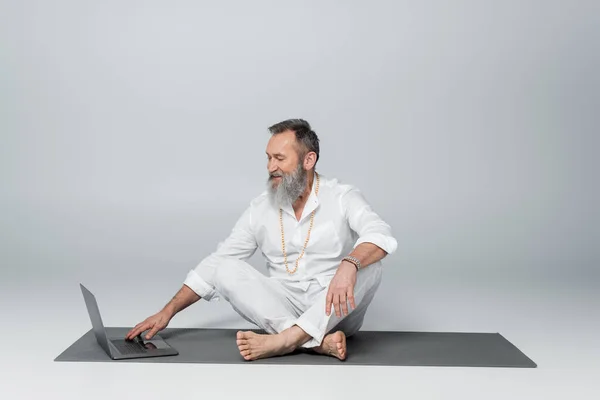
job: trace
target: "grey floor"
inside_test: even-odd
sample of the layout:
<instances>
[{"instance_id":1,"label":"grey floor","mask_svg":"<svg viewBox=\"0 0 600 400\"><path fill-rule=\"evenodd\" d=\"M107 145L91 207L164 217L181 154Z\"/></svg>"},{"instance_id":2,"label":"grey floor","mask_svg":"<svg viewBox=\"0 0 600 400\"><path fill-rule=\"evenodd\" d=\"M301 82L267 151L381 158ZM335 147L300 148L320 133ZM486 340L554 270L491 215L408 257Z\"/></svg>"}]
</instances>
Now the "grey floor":
<instances>
[{"instance_id":1,"label":"grey floor","mask_svg":"<svg viewBox=\"0 0 600 400\"><path fill-rule=\"evenodd\" d=\"M451 282L401 286L396 304L384 304L381 296L375 299L365 324L364 329L389 330L460 331L501 332L539 365L536 369L459 368L437 367L392 367L251 365L64 363L56 363L52 360L90 328L76 277L26 280L21 279L3 280L0 289L4 350L0 391L11 399L47 397L69 399L141 398L145 399L222 397L227 395L257 398L315 399L332 397L359 398L376 395L415 399L449 398L478 399L598 398L600 369L598 337L600 297L594 283L550 282ZM170 298L176 279L148 281L142 286L132 286L133 277L125 277L119 285L101 280L86 282L96 295L107 326L131 325ZM198 303L177 316L170 324L174 327L204 327L249 328L225 303ZM388 292L393 290L384 283L381 290Z\"/></svg>"}]
</instances>

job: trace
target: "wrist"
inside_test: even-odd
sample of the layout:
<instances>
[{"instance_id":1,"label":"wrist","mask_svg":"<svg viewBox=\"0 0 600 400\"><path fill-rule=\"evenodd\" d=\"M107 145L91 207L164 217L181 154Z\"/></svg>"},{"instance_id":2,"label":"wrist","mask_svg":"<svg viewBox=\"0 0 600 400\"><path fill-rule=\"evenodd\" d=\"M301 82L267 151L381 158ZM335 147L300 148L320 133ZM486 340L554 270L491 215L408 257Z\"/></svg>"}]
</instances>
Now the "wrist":
<instances>
[{"instance_id":1,"label":"wrist","mask_svg":"<svg viewBox=\"0 0 600 400\"><path fill-rule=\"evenodd\" d=\"M169 320L173 318L173 316L178 312L173 304L167 304L161 311L161 313L165 314L168 318Z\"/></svg>"},{"instance_id":2,"label":"wrist","mask_svg":"<svg viewBox=\"0 0 600 400\"><path fill-rule=\"evenodd\" d=\"M341 263L340 267L346 268L355 272L358 272L358 269L355 264L347 260L343 260Z\"/></svg>"}]
</instances>

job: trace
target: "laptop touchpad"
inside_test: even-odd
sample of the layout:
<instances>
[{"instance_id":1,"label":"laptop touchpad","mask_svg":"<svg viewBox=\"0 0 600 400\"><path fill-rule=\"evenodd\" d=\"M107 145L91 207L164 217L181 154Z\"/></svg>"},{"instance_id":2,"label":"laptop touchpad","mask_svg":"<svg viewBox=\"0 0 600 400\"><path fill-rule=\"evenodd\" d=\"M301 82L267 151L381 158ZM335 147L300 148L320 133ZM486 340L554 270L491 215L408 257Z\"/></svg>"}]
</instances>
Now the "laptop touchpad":
<instances>
[{"instance_id":1,"label":"laptop touchpad","mask_svg":"<svg viewBox=\"0 0 600 400\"><path fill-rule=\"evenodd\" d=\"M169 347L165 341L161 340L144 340L143 344L145 348L149 350L158 349L162 349L169 348Z\"/></svg>"}]
</instances>

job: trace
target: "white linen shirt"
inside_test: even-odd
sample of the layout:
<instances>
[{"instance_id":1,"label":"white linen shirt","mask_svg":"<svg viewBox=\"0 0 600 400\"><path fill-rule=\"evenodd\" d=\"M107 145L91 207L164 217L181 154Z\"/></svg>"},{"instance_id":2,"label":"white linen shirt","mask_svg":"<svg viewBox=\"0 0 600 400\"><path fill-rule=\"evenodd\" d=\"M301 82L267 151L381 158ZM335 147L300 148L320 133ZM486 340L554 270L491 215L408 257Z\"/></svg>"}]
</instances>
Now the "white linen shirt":
<instances>
[{"instance_id":1,"label":"white linen shirt","mask_svg":"<svg viewBox=\"0 0 600 400\"><path fill-rule=\"evenodd\" d=\"M295 273L291 274L286 271L282 249L282 234L280 225L279 208L272 203L266 190L253 199L237 221L228 237L218 244L216 251L205 258L193 269L188 273L184 283L205 300L217 299L219 297L210 281L214 271L223 257L233 257L246 261L259 248L266 260L268 275L273 278L283 280L285 284L307 290L310 284L317 282L323 287L327 286L333 277L343 258L361 243L368 242L375 244L389 254L395 253L398 241L392 236L391 228L371 207L359 189L352 185L341 183L336 178L330 179L319 173L320 182L318 196L316 192L316 176L313 183L311 192L303 210L301 218L297 220L291 204L284 205L282 214L285 248L287 255L288 269L293 270L304 245L310 225L311 213L315 210L314 223L307 246Z\"/></svg>"}]
</instances>

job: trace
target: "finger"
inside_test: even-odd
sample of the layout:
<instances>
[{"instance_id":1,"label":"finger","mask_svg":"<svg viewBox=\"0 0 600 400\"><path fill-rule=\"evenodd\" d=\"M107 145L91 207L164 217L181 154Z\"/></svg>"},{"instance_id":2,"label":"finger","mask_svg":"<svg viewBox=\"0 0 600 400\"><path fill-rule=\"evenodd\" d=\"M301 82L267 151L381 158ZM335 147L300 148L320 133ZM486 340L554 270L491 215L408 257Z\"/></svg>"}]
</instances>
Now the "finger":
<instances>
[{"instance_id":1,"label":"finger","mask_svg":"<svg viewBox=\"0 0 600 400\"><path fill-rule=\"evenodd\" d=\"M347 295L348 300L353 311L356 307L355 304L355 300L353 292L353 287L350 287L348 292Z\"/></svg>"},{"instance_id":2,"label":"finger","mask_svg":"<svg viewBox=\"0 0 600 400\"><path fill-rule=\"evenodd\" d=\"M341 294L338 294L338 316L341 317L343 316L343 299L346 297Z\"/></svg>"},{"instance_id":3,"label":"finger","mask_svg":"<svg viewBox=\"0 0 600 400\"><path fill-rule=\"evenodd\" d=\"M150 326L146 326L150 324L147 323L140 323L142 324L138 324L131 332L128 338L131 339L137 336L149 327Z\"/></svg>"},{"instance_id":4,"label":"finger","mask_svg":"<svg viewBox=\"0 0 600 400\"><path fill-rule=\"evenodd\" d=\"M132 328L130 330L126 335L125 338L128 339L131 337L132 337L132 333L138 328L140 324L139 323Z\"/></svg>"},{"instance_id":5,"label":"finger","mask_svg":"<svg viewBox=\"0 0 600 400\"><path fill-rule=\"evenodd\" d=\"M137 336L145 330L149 328L150 324L146 322L142 322L135 327L130 336L132 338L136 337Z\"/></svg>"},{"instance_id":6,"label":"finger","mask_svg":"<svg viewBox=\"0 0 600 400\"><path fill-rule=\"evenodd\" d=\"M146 335L146 339L151 339L157 332L161 330L161 329L160 325L156 324L152 327L152 328Z\"/></svg>"},{"instance_id":7,"label":"finger","mask_svg":"<svg viewBox=\"0 0 600 400\"><path fill-rule=\"evenodd\" d=\"M342 315L348 315L348 310L346 293L341 293L340 296L340 303L342 310Z\"/></svg>"},{"instance_id":8,"label":"finger","mask_svg":"<svg viewBox=\"0 0 600 400\"><path fill-rule=\"evenodd\" d=\"M340 317L340 299L339 294L336 293L333 298L333 304L336 316Z\"/></svg>"},{"instance_id":9,"label":"finger","mask_svg":"<svg viewBox=\"0 0 600 400\"><path fill-rule=\"evenodd\" d=\"M152 326L148 323L144 323L140 325L132 332L132 333L130 336L131 339L139 335L144 331L151 327Z\"/></svg>"},{"instance_id":10,"label":"finger","mask_svg":"<svg viewBox=\"0 0 600 400\"><path fill-rule=\"evenodd\" d=\"M331 306L333 298L333 294L329 291L326 297L326 315L329 316L331 312Z\"/></svg>"},{"instance_id":11,"label":"finger","mask_svg":"<svg viewBox=\"0 0 600 400\"><path fill-rule=\"evenodd\" d=\"M125 338L126 340L130 338L130 336L135 328L135 327L133 328L129 331L126 333Z\"/></svg>"}]
</instances>

